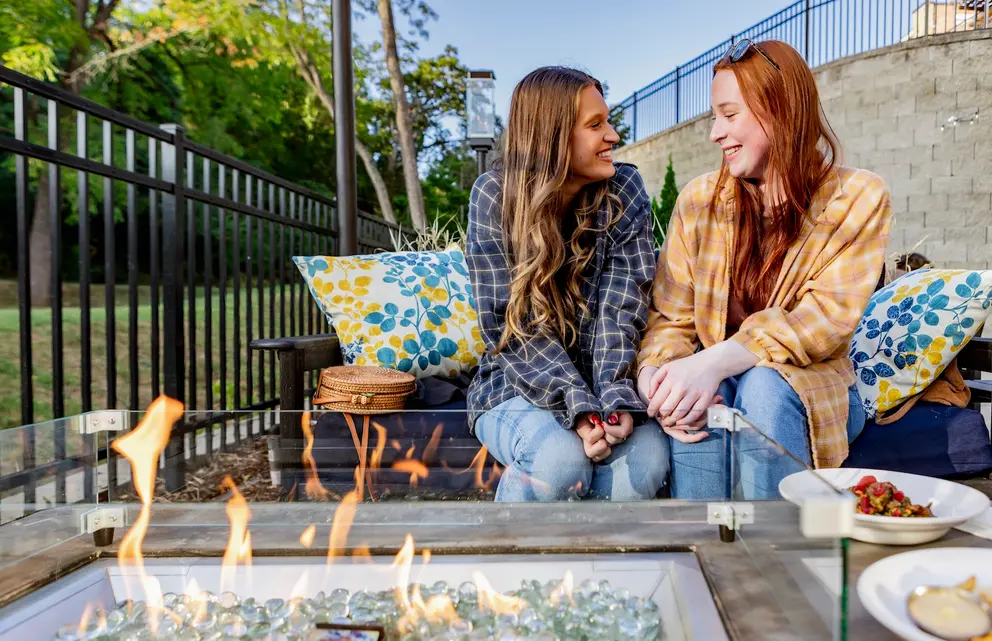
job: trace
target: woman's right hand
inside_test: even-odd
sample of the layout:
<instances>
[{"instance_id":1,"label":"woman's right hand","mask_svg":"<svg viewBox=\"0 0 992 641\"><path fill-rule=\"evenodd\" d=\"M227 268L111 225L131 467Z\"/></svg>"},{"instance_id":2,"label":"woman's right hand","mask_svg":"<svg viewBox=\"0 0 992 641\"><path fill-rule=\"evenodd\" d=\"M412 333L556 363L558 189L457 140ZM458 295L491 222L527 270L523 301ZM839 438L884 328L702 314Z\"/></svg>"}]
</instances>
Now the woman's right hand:
<instances>
[{"instance_id":1,"label":"woman's right hand","mask_svg":"<svg viewBox=\"0 0 992 641\"><path fill-rule=\"evenodd\" d=\"M612 451L605 437L606 433L604 429L593 424L591 420L592 414L587 413L578 417L576 423L575 430L582 440L585 454L594 462L599 462L609 457Z\"/></svg>"}]
</instances>

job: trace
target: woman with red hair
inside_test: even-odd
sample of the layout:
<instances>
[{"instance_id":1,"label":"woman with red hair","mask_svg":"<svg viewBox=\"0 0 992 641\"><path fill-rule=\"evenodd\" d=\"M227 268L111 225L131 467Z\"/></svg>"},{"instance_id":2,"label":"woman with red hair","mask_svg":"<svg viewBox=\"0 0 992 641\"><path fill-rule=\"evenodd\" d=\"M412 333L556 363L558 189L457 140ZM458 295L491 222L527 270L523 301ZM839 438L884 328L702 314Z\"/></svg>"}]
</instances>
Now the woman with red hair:
<instances>
[{"instance_id":1,"label":"woman with red hair","mask_svg":"<svg viewBox=\"0 0 992 641\"><path fill-rule=\"evenodd\" d=\"M724 150L720 170L695 178L680 193L658 265L648 323L638 357L638 388L651 416L655 416L671 440L673 497L702 499L727 497L729 483L740 484L747 498L775 498L778 481L799 467L785 455L756 445L760 438L741 439L736 479L729 478L730 462L724 452L725 433L704 431L707 407L719 402L738 409L751 424L801 462L818 467L838 467L846 457L849 443L861 432L865 418L848 355L850 342L882 270L890 219L890 197L886 185L875 173L838 165L839 145L823 114L813 74L801 56L789 45L776 41L757 43L742 39L715 65L711 91L713 123L710 138Z\"/></svg>"}]
</instances>

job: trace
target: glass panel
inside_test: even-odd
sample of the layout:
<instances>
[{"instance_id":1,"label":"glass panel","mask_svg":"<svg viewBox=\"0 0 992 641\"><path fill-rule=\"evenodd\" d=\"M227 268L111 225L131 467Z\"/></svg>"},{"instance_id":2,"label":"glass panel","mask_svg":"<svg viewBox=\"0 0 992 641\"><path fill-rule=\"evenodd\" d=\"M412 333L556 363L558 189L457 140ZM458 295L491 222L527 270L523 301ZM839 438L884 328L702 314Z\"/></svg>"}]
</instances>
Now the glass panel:
<instances>
[{"instance_id":1,"label":"glass panel","mask_svg":"<svg viewBox=\"0 0 992 641\"><path fill-rule=\"evenodd\" d=\"M736 535L752 561L753 571L763 577L761 599L775 600L784 616L782 633L806 639L846 639L845 619L847 591L845 578L846 542L838 533L836 510L853 510L853 504L843 498L842 492L825 481L805 463L739 415L734 415L739 429L731 432L733 459L737 465L733 494L736 507L737 515L753 521L740 526Z\"/></svg>"},{"instance_id":2,"label":"glass panel","mask_svg":"<svg viewBox=\"0 0 992 641\"><path fill-rule=\"evenodd\" d=\"M314 503L347 501L392 506L388 517L358 512L351 532L372 528L381 539L387 530L398 547L412 524L422 524L426 504L434 526L469 531L480 524L465 516L472 505L490 505L506 468L467 430L465 410L407 411L368 416L326 411L294 412L274 410L263 412L184 412L159 445L151 529L158 527L156 517L178 504L212 504L181 524L187 528L229 526L224 509L213 509L233 496L232 484L253 509L257 528L293 526L300 530L287 540L296 541L305 528L313 523ZM12 461L2 472L4 521L14 527L0 527L0 566L81 536L81 516L102 506L141 505L132 480L132 466L111 444L133 431L148 413L100 412L0 432L4 458ZM547 503L513 502L514 524L523 531L580 522L587 508L581 498L618 486L638 490L644 483L623 467L603 470L601 480L588 468L572 469L552 463L561 459L562 441L555 432L545 443L531 444L534 458L553 468L557 490L538 478L519 473L514 480L518 497L547 499L568 509L546 510ZM632 522L706 527L706 503L667 501L664 487L657 496L640 502L652 505L651 513L636 512ZM34 438L39 463L54 467L29 473L19 455L22 440ZM508 411L502 419L524 432L542 420L537 411ZM58 433L65 435L68 458L60 467L51 462L51 443ZM45 537L24 536L25 528L38 528L44 522ZM124 515L132 525L139 511L129 506ZM113 429L88 435L80 434L82 427ZM659 478L664 478L667 461L659 456ZM33 480L34 501L26 491L25 480ZM307 506L303 511L285 508L289 502ZM402 502L414 503L418 508L404 512ZM152 438L144 446L154 454ZM636 429L658 430L653 424ZM65 488L56 496L56 483ZM693 544L688 534L683 545Z\"/></svg>"},{"instance_id":3,"label":"glass panel","mask_svg":"<svg viewBox=\"0 0 992 641\"><path fill-rule=\"evenodd\" d=\"M96 501L98 479L94 474L99 438L80 433L80 416L48 421L18 428L0 430L0 524L23 515L24 505L36 506L40 509L61 504Z\"/></svg>"},{"instance_id":4,"label":"glass panel","mask_svg":"<svg viewBox=\"0 0 992 641\"><path fill-rule=\"evenodd\" d=\"M756 457L776 464L779 476L806 468L757 431L708 428L707 459L695 486L683 489L690 498L670 499L667 487L650 499L613 502L578 500L601 487L641 488L644 480L630 475L648 466L633 455L651 451L642 439L665 443L654 423L636 427L621 465L597 464L592 472L554 468L554 484L519 474L517 497L559 499L549 502L493 502L506 468L468 431L465 410L407 411L370 416L325 412L270 412L181 412L168 435L125 439L151 412L98 413L3 432L3 456L16 464L25 438L33 437L37 452L63 435L73 466L61 478L36 475L35 501L25 501L24 469L3 468L5 524L0 525L0 572L11 577L31 576L42 583L102 556L118 575L133 572L114 561L124 539L148 525L141 548L149 567L198 558L218 568L221 555L247 560L246 531L257 567L288 555L310 565L328 556L336 563L390 565L409 537L418 555L429 549L438 561L477 555L476 565L506 563L498 590L509 591L525 579L551 580L538 555L562 555L577 577L615 571L623 574L630 563L653 569L652 589L632 595L655 600L689 638L720 639L725 632L710 591L721 592L761 576L762 602L727 601L726 618L747 618L747 610L772 608L796 630L829 633L840 629L844 585L834 578L844 550L835 539L808 539L802 534L799 509L781 498L775 484L760 484L746 462ZM110 445L141 441L150 458L158 453L155 493L150 509L143 510L133 483L131 464ZM721 531L711 517L713 504L726 502L753 502L755 524L742 526L736 543L721 543ZM543 412L519 410L503 414L513 439L532 438L546 418ZM561 431L529 446L539 462L573 460L563 457ZM9 586L0 581L0 605L8 604ZM89 435L79 433L84 426L115 428ZM65 484L61 495L45 485Z\"/></svg>"}]
</instances>

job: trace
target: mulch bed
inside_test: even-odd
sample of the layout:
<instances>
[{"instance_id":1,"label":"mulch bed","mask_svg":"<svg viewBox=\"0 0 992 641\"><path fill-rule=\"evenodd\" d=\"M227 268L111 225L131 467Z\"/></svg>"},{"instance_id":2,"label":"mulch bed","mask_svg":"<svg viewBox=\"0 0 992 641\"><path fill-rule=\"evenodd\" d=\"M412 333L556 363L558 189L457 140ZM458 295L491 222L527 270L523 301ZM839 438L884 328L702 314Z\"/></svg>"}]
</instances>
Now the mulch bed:
<instances>
[{"instance_id":1,"label":"mulch bed","mask_svg":"<svg viewBox=\"0 0 992 641\"><path fill-rule=\"evenodd\" d=\"M268 447L265 437L248 441L232 452L220 452L213 455L205 465L186 471L184 487L174 492L166 492L163 479L160 475L156 483L154 503L198 503L227 500L232 494L222 481L229 475L248 503L290 501L283 488L272 485L268 458ZM426 488L413 487L400 491L388 489L375 492L377 502L414 501L493 501L495 493L493 489L483 489L456 490L441 488ZM116 499L126 502L139 500L135 493L126 493ZM331 501L340 500L340 495L332 490L327 498ZM365 502L372 502L366 493Z\"/></svg>"},{"instance_id":2,"label":"mulch bed","mask_svg":"<svg viewBox=\"0 0 992 641\"><path fill-rule=\"evenodd\" d=\"M224 477L229 476L248 502L269 502L286 500L281 488L273 486L271 482L266 439L251 439L234 451L215 453L206 464L186 472L184 487L172 492L166 492L161 474L157 479L154 503L198 503L225 500L230 497L230 491L223 483ZM129 493L119 497L124 501L138 501L137 494Z\"/></svg>"}]
</instances>

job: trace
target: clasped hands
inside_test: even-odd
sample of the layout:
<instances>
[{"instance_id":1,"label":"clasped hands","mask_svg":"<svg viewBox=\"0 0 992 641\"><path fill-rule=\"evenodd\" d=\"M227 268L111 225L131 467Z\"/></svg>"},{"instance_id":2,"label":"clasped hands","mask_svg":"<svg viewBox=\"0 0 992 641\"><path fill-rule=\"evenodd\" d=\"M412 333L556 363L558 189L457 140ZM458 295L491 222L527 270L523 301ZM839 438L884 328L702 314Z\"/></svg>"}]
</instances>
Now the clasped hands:
<instances>
[{"instance_id":1,"label":"clasped hands","mask_svg":"<svg viewBox=\"0 0 992 641\"><path fill-rule=\"evenodd\" d=\"M575 430L582 440L585 453L589 459L597 463L603 461L611 455L612 447L624 441L632 432L634 427L632 415L628 412L622 411L616 411L603 420L598 413L586 413L579 416L576 422Z\"/></svg>"},{"instance_id":2,"label":"clasped hands","mask_svg":"<svg viewBox=\"0 0 992 641\"><path fill-rule=\"evenodd\" d=\"M665 433L682 443L694 443L704 440L708 434L701 429L705 426L708 407L722 403L723 398L716 393L724 375L712 360L714 355L705 350L690 356L668 362L659 367L647 366L640 370L637 383L640 397L648 405L648 415L657 419Z\"/></svg>"}]
</instances>

